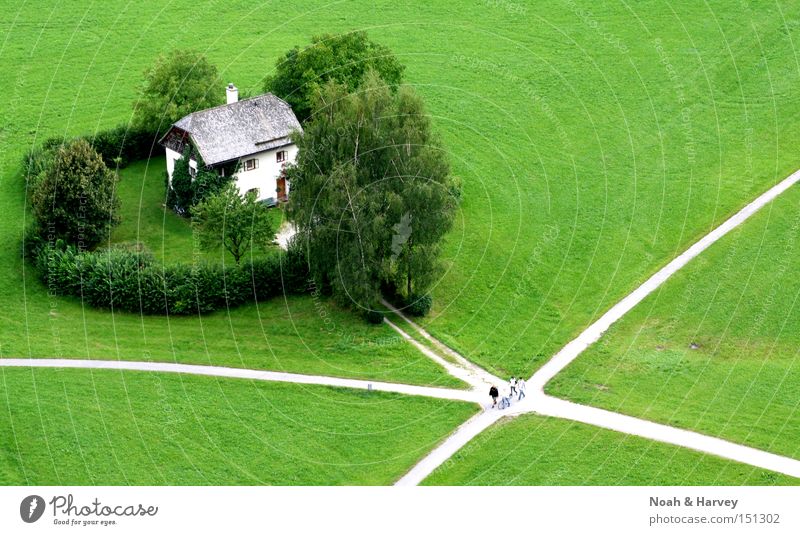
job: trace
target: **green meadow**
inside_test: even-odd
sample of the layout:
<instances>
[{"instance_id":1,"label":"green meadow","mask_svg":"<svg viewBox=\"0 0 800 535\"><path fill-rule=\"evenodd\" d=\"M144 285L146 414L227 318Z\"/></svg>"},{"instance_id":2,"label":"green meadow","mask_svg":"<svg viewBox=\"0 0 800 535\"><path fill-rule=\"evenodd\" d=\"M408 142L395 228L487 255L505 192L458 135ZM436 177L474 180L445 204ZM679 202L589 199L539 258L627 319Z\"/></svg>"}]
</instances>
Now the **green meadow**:
<instances>
[{"instance_id":1,"label":"green meadow","mask_svg":"<svg viewBox=\"0 0 800 535\"><path fill-rule=\"evenodd\" d=\"M503 420L474 439L424 481L428 485L683 485L797 485L800 481L791 477L682 448L572 422L528 414L509 420Z\"/></svg>"},{"instance_id":2,"label":"green meadow","mask_svg":"<svg viewBox=\"0 0 800 535\"><path fill-rule=\"evenodd\" d=\"M51 369L2 369L0 376L0 485L245 485L390 484L476 410L472 404L354 390L152 373Z\"/></svg>"},{"instance_id":3,"label":"green meadow","mask_svg":"<svg viewBox=\"0 0 800 535\"><path fill-rule=\"evenodd\" d=\"M24 152L49 137L88 134L129 121L143 72L162 53L185 46L203 52L242 92L257 93L279 54L316 34L361 29L393 50L407 67L404 79L422 95L463 189L462 205L444 247L444 273L433 289L434 307L424 327L470 359L498 374L529 374L613 304L686 247L767 188L800 167L800 96L798 92L800 23L796 1L764 1L707 4L689 1L593 2L380 1L260 3L248 1L53 3L0 1L0 77L5 83L0 102L0 285L0 357L73 357L192 362L451 386L458 383L383 326L375 327L326 301L296 296L201 317L145 317L84 308L78 300L51 297L20 257L20 240L28 220L20 161ZM637 309L549 387L554 393L722 436L797 457L789 432L797 427L797 369L791 349L797 330L787 324L795 263L782 248L780 224L762 215L763 240L751 224L686 268L698 277L688 300L678 287L685 273ZM177 466L161 476L148 457L162 438L154 430L138 436L138 462L103 472L72 466L66 480L87 482L270 482L267 467L278 465L275 482L391 482L470 412L444 418L393 450L364 441L364 459L408 457L375 473L329 468L314 473L275 454L263 459L207 446L239 433L214 397L198 386L194 391L202 412L181 401L188 424L157 466ZM552 444L546 435L569 436L549 467L514 457L503 477L540 483L774 483L784 479L686 451L604 433L595 438L620 452L620 462L598 472L591 462L560 464L577 458L589 430L547 428L538 442L528 437L541 422L528 416L501 429L527 441L514 451L527 458ZM128 199L115 242L144 241L164 263L194 254L185 222L159 209L164 163L160 149L151 164L139 163L122 172L121 193ZM26 444L1 447L11 482L60 483L50 458L91 445L93 436L54 435L51 451L33 448L49 429L41 420ZM500 482L483 468L516 444L498 440L431 481ZM278 393L289 419L304 411L296 386L225 383L225 394L256 410L261 390ZM53 408L64 408L66 383L56 371L35 373ZM155 394L140 382L177 379L123 374L136 387L124 406L133 411ZM30 390L16 372L5 371L5 388L19 389L12 405L32 411L46 398L19 399ZM314 419L360 423L382 415L366 409L357 417L320 407ZM323 449L306 450L300 432L281 443L310 459L340 459ZM93 400L95 413L120 404L110 390ZM119 421L119 442L92 446L109 453L135 430ZM22 447L38 452L29 471L19 476ZM200 473L195 466L230 455L234 462ZM263 453L266 426L247 438L253 450ZM719 251L748 232L754 240L736 244L734 259ZM783 231L793 228L790 199L785 203ZM420 407L398 404L396 417L407 418ZM634 471L627 470L642 448L651 453ZM671 471L661 470L654 459L677 458ZM62 372L80 383L101 374ZM774 243L770 253L759 254L762 241Z\"/></svg>"},{"instance_id":4,"label":"green meadow","mask_svg":"<svg viewBox=\"0 0 800 535\"><path fill-rule=\"evenodd\" d=\"M548 385L551 394L701 432L799 459L800 451L797 431L800 427L800 303L800 282L797 277L800 188L796 186L690 263L633 310Z\"/></svg>"},{"instance_id":5,"label":"green meadow","mask_svg":"<svg viewBox=\"0 0 800 535\"><path fill-rule=\"evenodd\" d=\"M799 165L796 84L799 67L791 44L800 37L792 4L757 2L711 6L690 1L637 3L635 7L616 3L518 3L452 2L307 3L281 6L282 16L276 19L273 5L248 2L134 4L114 1L78 7L35 2L7 5L0 52L0 72L7 85L0 110L0 234L8 244L0 258L1 317L38 327L22 335L26 342L50 337L45 296L23 272L16 248L24 222L24 189L18 170L22 151L49 136L88 133L129 120L142 74L158 54L189 43L219 66L224 79L236 82L243 91L257 92L279 53L317 33L366 29L371 37L391 47L407 66L406 80L422 94L464 187L463 205L445 248L446 272L434 290L435 308L426 326L465 355L499 373L531 372L594 318L689 243ZM82 334L83 319L69 311L70 343L86 346L99 342ZM169 352L170 340L148 336L148 343ZM119 318L119 324L140 323L139 318Z\"/></svg>"}]
</instances>

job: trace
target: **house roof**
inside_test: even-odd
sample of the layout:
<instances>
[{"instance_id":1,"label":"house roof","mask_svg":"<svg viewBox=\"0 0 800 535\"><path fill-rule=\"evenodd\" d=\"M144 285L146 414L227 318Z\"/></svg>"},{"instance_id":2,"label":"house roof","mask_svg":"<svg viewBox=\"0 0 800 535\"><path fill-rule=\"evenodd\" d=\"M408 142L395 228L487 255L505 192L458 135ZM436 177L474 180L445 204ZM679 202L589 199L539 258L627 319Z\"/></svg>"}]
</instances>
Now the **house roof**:
<instances>
[{"instance_id":1,"label":"house roof","mask_svg":"<svg viewBox=\"0 0 800 535\"><path fill-rule=\"evenodd\" d=\"M289 136L294 130L303 131L291 108L286 102L270 93L192 113L177 121L173 126L188 133L193 143L200 153L206 165L213 165L238 159L248 155L282 146L291 143ZM169 133L160 141L164 145Z\"/></svg>"}]
</instances>

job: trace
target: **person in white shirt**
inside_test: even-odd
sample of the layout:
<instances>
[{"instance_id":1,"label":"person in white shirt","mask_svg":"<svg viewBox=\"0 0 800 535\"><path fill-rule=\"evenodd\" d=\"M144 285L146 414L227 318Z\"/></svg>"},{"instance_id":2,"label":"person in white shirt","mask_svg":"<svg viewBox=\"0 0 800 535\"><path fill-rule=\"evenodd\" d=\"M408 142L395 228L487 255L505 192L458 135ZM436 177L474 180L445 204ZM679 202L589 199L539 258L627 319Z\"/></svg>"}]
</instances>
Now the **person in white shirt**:
<instances>
[{"instance_id":1,"label":"person in white shirt","mask_svg":"<svg viewBox=\"0 0 800 535\"><path fill-rule=\"evenodd\" d=\"M510 396L512 396L517 393L516 392L517 381L515 377L513 376L512 376L509 381L510 392Z\"/></svg>"},{"instance_id":2,"label":"person in white shirt","mask_svg":"<svg viewBox=\"0 0 800 535\"><path fill-rule=\"evenodd\" d=\"M521 376L517 381L517 385L516 383L518 394L518 401L525 397L526 395L525 391L526 387L525 381Z\"/></svg>"}]
</instances>

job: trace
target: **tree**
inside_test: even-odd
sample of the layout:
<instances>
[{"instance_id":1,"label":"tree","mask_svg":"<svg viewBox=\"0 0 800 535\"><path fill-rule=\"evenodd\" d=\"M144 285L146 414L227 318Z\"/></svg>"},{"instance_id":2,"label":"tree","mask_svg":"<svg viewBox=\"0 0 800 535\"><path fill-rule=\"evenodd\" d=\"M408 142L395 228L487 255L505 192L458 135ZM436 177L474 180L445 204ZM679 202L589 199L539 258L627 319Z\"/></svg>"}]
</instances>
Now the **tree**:
<instances>
[{"instance_id":1,"label":"tree","mask_svg":"<svg viewBox=\"0 0 800 535\"><path fill-rule=\"evenodd\" d=\"M139 94L139 98L135 105L134 123L151 132L164 132L170 125L189 113L224 103L224 93L216 68L201 54L190 51L177 50L167 55L159 56L154 66L145 72L145 82Z\"/></svg>"},{"instance_id":2,"label":"tree","mask_svg":"<svg viewBox=\"0 0 800 535\"><path fill-rule=\"evenodd\" d=\"M167 198L172 200L170 208L183 215L190 215L193 206L210 196L220 191L231 181L235 171L235 166L228 166L224 176L212 168L208 168L198 151L193 149L192 145L187 145L180 159L175 162L172 176L171 189ZM194 177L190 165L192 158L195 162Z\"/></svg>"},{"instance_id":3,"label":"tree","mask_svg":"<svg viewBox=\"0 0 800 535\"><path fill-rule=\"evenodd\" d=\"M296 47L288 51L277 61L275 74L267 78L264 91L270 91L290 104L300 120L305 121L312 113L315 95L326 82L333 81L343 86L349 91L355 90L361 83L366 73L371 70L375 72L390 86L400 85L404 68L388 47L372 42L363 31L335 35L327 34L313 37L309 47L302 49Z\"/></svg>"},{"instance_id":4,"label":"tree","mask_svg":"<svg viewBox=\"0 0 800 535\"><path fill-rule=\"evenodd\" d=\"M193 199L194 195L189 160L190 162L191 148L187 145L183 153L182 157L175 162L172 175L171 186L173 194L174 206L169 207L180 214L187 215L193 203Z\"/></svg>"},{"instance_id":5,"label":"tree","mask_svg":"<svg viewBox=\"0 0 800 535\"><path fill-rule=\"evenodd\" d=\"M31 205L40 236L49 241L61 239L81 250L91 248L108 238L111 230L120 221L116 211L119 205L116 190L117 175L105 165L100 155L83 139L78 139L54 149L52 157L38 178L32 182Z\"/></svg>"},{"instance_id":6,"label":"tree","mask_svg":"<svg viewBox=\"0 0 800 535\"><path fill-rule=\"evenodd\" d=\"M229 183L219 192L209 197L195 206L193 210L192 224L198 234L201 248L212 251L222 246L230 252L237 265L248 250L256 249L265 250L273 241L275 233L269 217L269 208L257 200L256 192L248 192L242 197L234 183Z\"/></svg>"},{"instance_id":7,"label":"tree","mask_svg":"<svg viewBox=\"0 0 800 535\"><path fill-rule=\"evenodd\" d=\"M238 163L226 166L224 174L220 174L217 169L207 167L199 151L195 151L194 157L196 161L197 169L196 174L192 183L192 205L199 203L210 196L222 191L227 184L231 183L238 167Z\"/></svg>"},{"instance_id":8,"label":"tree","mask_svg":"<svg viewBox=\"0 0 800 535\"><path fill-rule=\"evenodd\" d=\"M330 288L339 299L369 310L377 299L381 282L390 282L409 299L427 292L439 271L439 243L451 226L458 203L458 187L450 176L447 159L431 129L422 101L410 88L402 88L394 94L376 73L368 73L358 93L348 93L346 87L330 82L319 93L315 116L295 138L299 150L297 162L286 170L293 190L287 212L305 245L312 274L322 288Z\"/></svg>"}]
</instances>

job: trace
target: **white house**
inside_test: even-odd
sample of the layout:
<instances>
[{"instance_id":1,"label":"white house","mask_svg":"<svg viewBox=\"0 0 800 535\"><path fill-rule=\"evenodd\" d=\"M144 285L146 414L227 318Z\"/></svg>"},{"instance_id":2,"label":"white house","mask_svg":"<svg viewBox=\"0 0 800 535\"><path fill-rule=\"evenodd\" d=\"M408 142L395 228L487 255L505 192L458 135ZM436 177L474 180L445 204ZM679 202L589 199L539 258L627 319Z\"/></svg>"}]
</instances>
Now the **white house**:
<instances>
[{"instance_id":1,"label":"white house","mask_svg":"<svg viewBox=\"0 0 800 535\"><path fill-rule=\"evenodd\" d=\"M293 131L303 131L290 106L283 100L269 93L239 101L237 88L230 83L227 88L227 104L189 114L173 124L159 142L165 148L167 171L171 182L176 161L182 157L188 143L200 154L204 163L222 175L233 173L240 192L257 190L259 199L275 202L287 200L290 187L282 172L287 164L295 161L298 147L289 139ZM190 157L190 172L196 173L197 165L194 157Z\"/></svg>"}]
</instances>

